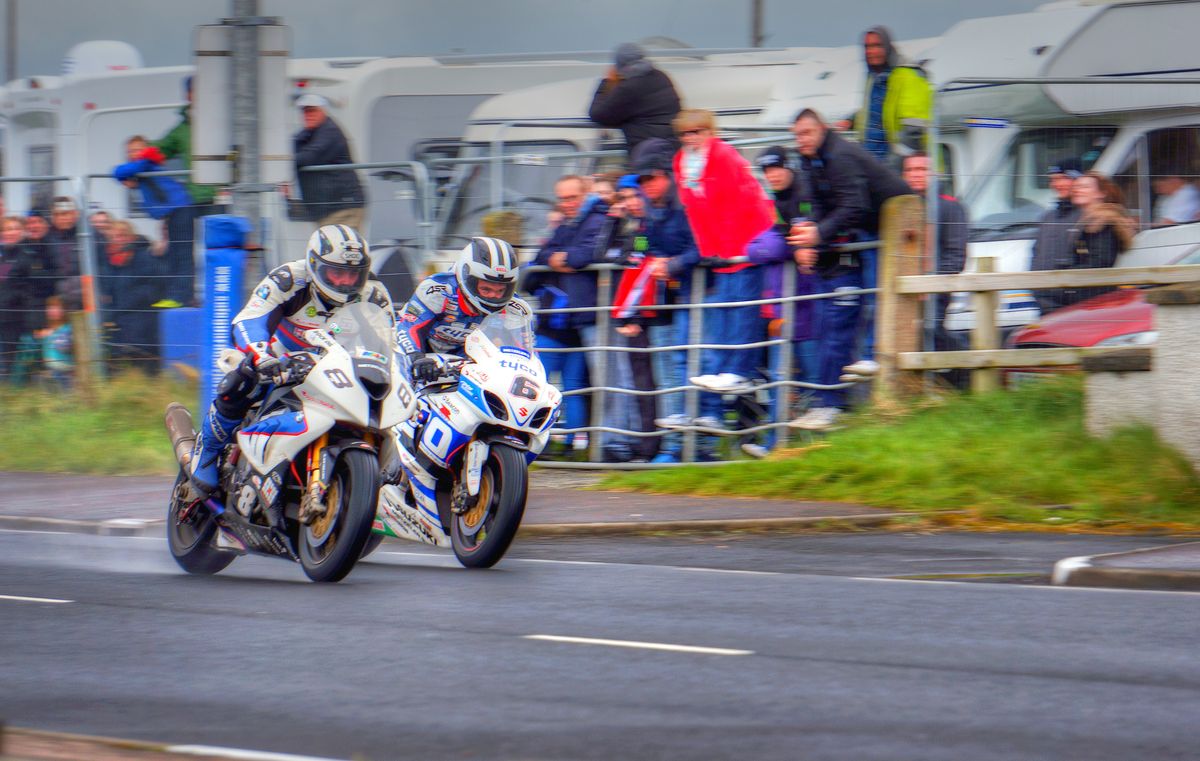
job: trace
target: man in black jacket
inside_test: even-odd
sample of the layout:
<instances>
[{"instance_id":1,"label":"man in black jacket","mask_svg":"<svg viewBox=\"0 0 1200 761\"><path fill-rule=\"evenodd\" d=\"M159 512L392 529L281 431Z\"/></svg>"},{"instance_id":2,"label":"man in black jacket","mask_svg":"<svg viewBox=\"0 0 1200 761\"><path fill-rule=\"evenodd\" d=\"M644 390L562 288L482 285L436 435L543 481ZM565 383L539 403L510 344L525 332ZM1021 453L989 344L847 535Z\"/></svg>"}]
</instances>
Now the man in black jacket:
<instances>
[{"instance_id":1,"label":"man in black jacket","mask_svg":"<svg viewBox=\"0 0 1200 761\"><path fill-rule=\"evenodd\" d=\"M297 99L297 106L301 109L304 128L294 136L294 157L301 194L309 218L319 226L342 224L358 230L363 229L365 200L362 187L354 170L339 170L312 172L301 172L304 167L353 163L347 139L341 129L327 114L328 102L323 96L307 94Z\"/></svg>"},{"instance_id":2,"label":"man in black jacket","mask_svg":"<svg viewBox=\"0 0 1200 761\"><path fill-rule=\"evenodd\" d=\"M606 127L620 128L624 134L627 151L631 154L637 144L651 137L663 138L678 146L671 122L680 110L681 102L671 79L647 60L643 49L634 43L624 43L615 50L615 64L598 86L589 110L589 119Z\"/></svg>"}]
</instances>

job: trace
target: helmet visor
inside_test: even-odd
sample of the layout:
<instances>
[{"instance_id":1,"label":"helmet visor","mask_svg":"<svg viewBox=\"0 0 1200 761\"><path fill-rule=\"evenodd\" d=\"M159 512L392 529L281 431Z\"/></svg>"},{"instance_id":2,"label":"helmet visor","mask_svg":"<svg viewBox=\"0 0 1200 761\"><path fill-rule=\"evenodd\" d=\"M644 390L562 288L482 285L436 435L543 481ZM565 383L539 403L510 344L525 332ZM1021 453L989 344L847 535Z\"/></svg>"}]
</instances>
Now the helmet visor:
<instances>
[{"instance_id":1,"label":"helmet visor","mask_svg":"<svg viewBox=\"0 0 1200 761\"><path fill-rule=\"evenodd\" d=\"M365 264L353 265L344 265L319 262L314 271L314 275L322 287L328 291L348 295L358 294L367 282L368 276L368 270Z\"/></svg>"},{"instance_id":2,"label":"helmet visor","mask_svg":"<svg viewBox=\"0 0 1200 761\"><path fill-rule=\"evenodd\" d=\"M516 289L516 279L501 281L484 279L469 274L466 281L469 291L484 305L497 310L507 305L512 299Z\"/></svg>"}]
</instances>

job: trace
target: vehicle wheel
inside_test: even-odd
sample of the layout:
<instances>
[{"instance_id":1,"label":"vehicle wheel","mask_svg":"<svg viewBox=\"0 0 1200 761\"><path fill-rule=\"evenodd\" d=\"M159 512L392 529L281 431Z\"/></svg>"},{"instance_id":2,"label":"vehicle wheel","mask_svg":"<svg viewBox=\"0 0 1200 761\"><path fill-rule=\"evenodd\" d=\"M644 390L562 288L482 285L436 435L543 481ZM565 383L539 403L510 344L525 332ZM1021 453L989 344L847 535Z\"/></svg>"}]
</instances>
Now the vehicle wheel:
<instances>
[{"instance_id":1,"label":"vehicle wheel","mask_svg":"<svg viewBox=\"0 0 1200 761\"><path fill-rule=\"evenodd\" d=\"M372 532L368 538L360 556L360 560L367 557L379 547L384 538L383 534Z\"/></svg>"},{"instance_id":2,"label":"vehicle wheel","mask_svg":"<svg viewBox=\"0 0 1200 761\"><path fill-rule=\"evenodd\" d=\"M301 528L299 535L299 556L306 575L314 582L338 582L350 572L361 555L372 531L378 493L380 487L378 464L370 453L359 448L344 451L335 466L333 476L326 494L326 503L330 506L326 515Z\"/></svg>"},{"instance_id":3,"label":"vehicle wheel","mask_svg":"<svg viewBox=\"0 0 1200 761\"><path fill-rule=\"evenodd\" d=\"M452 514L450 537L454 552L460 563L469 568L489 568L501 559L510 545L520 525L526 503L528 479L528 469L523 453L509 446L498 444L492 446L487 462L483 470L478 498L474 507L460 514Z\"/></svg>"},{"instance_id":4,"label":"vehicle wheel","mask_svg":"<svg viewBox=\"0 0 1200 761\"><path fill-rule=\"evenodd\" d=\"M166 532L171 553L178 565L189 573L201 575L212 575L224 569L237 557L237 553L216 549L213 540L217 527L215 519L210 510L200 501L188 501L187 496L189 491L186 474L180 469L172 494L168 511Z\"/></svg>"}]
</instances>

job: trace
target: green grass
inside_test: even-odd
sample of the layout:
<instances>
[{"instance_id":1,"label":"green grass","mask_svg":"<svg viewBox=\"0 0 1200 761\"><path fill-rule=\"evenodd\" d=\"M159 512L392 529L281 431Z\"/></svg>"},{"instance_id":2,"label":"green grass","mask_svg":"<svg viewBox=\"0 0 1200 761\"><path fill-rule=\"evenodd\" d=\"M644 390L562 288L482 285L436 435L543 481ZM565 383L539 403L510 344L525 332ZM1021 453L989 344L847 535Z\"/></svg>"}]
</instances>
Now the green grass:
<instances>
[{"instance_id":1,"label":"green grass","mask_svg":"<svg viewBox=\"0 0 1200 761\"><path fill-rule=\"evenodd\" d=\"M194 385L184 384L166 377L149 378L136 372L111 379L97 390L94 400L88 401L78 394L57 394L35 389L16 389L0 386L0 424L4 432L0 439L0 470L65 472L113 475L170 474L176 467L163 422L163 413L168 402L177 400L194 410L197 393Z\"/></svg>"},{"instance_id":2,"label":"green grass","mask_svg":"<svg viewBox=\"0 0 1200 761\"><path fill-rule=\"evenodd\" d=\"M1182 456L1157 440L1148 428L1129 428L1103 440L1087 436L1082 423L1082 386L1077 377L1031 384L1014 391L977 396L954 395L893 411L872 410L853 417L848 428L773 455L770 459L714 468L690 468L613 475L595 487L666 493L843 501L913 511L964 509L968 517L958 523L987 527L996 522L1084 527L1192 529L1200 527L1200 480Z\"/></svg>"}]
</instances>

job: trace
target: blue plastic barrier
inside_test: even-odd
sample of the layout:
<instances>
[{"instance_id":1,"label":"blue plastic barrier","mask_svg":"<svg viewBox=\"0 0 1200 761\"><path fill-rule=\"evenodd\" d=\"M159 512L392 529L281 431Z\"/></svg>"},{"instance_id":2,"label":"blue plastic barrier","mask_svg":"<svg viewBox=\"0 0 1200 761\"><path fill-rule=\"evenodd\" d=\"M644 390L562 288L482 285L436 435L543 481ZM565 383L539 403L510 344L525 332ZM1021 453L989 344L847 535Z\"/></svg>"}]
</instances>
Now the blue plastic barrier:
<instances>
[{"instance_id":1,"label":"blue plastic barrier","mask_svg":"<svg viewBox=\"0 0 1200 761\"><path fill-rule=\"evenodd\" d=\"M251 226L248 220L234 215L215 215L204 218L204 236L206 250L205 271L205 291L201 375L199 412L203 414L216 392L216 388L224 374L217 366L221 353L232 346L230 326L232 319L241 308L246 252L243 248Z\"/></svg>"}]
</instances>

